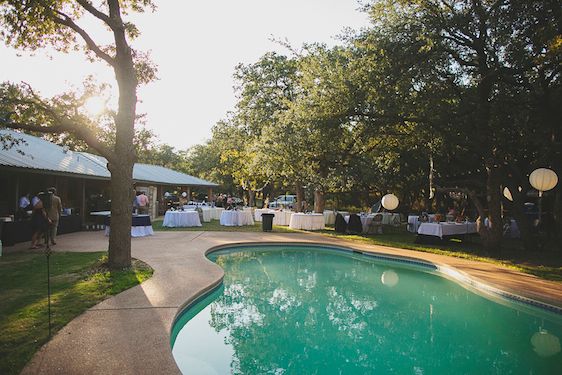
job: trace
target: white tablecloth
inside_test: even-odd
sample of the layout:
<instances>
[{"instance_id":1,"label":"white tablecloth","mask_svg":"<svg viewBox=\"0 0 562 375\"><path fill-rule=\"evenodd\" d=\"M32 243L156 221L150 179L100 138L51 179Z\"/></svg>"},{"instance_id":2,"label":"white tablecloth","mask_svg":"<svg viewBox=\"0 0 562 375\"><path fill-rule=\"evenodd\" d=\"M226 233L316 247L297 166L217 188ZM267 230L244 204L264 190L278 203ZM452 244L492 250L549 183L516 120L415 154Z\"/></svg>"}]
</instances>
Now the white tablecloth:
<instances>
[{"instance_id":1,"label":"white tablecloth","mask_svg":"<svg viewBox=\"0 0 562 375\"><path fill-rule=\"evenodd\" d=\"M291 216L290 223L289 227L293 229L314 230L320 230L325 228L324 220L324 215L319 213L310 214L298 213L293 213Z\"/></svg>"},{"instance_id":2,"label":"white tablecloth","mask_svg":"<svg viewBox=\"0 0 562 375\"><path fill-rule=\"evenodd\" d=\"M418 234L424 235L435 236L442 238L446 236L464 234L477 233L476 222L458 223L453 223L441 222L439 223L421 223L418 229Z\"/></svg>"},{"instance_id":3,"label":"white tablecloth","mask_svg":"<svg viewBox=\"0 0 562 375\"><path fill-rule=\"evenodd\" d=\"M220 224L226 226L237 226L250 225L254 225L254 221L252 215L252 210L245 210L241 211L237 210L225 210L221 213L220 220Z\"/></svg>"},{"instance_id":4,"label":"white tablecloth","mask_svg":"<svg viewBox=\"0 0 562 375\"><path fill-rule=\"evenodd\" d=\"M409 215L408 218L408 225L407 229L408 231L416 234L421 223L419 220L419 215ZM435 220L435 214L429 214L428 217L429 223L433 223Z\"/></svg>"},{"instance_id":5,"label":"white tablecloth","mask_svg":"<svg viewBox=\"0 0 562 375\"><path fill-rule=\"evenodd\" d=\"M220 207L212 207L210 208L211 214L211 218L214 220L220 220L221 214L224 210L224 208Z\"/></svg>"},{"instance_id":6,"label":"white tablecloth","mask_svg":"<svg viewBox=\"0 0 562 375\"><path fill-rule=\"evenodd\" d=\"M274 210L271 210L267 208L264 208L260 209L255 209L254 212L254 220L258 222L261 222L262 220L261 216L263 212L264 213L274 212Z\"/></svg>"},{"instance_id":7,"label":"white tablecloth","mask_svg":"<svg viewBox=\"0 0 562 375\"><path fill-rule=\"evenodd\" d=\"M166 211L163 222L162 226L165 227L201 227L202 225L200 221L199 214L197 211Z\"/></svg>"},{"instance_id":8,"label":"white tablecloth","mask_svg":"<svg viewBox=\"0 0 562 375\"><path fill-rule=\"evenodd\" d=\"M295 212L287 210L280 211L282 210L260 209L256 209L254 212L254 217L255 221L261 222L262 220L261 215L265 213L270 213L275 215L273 219L273 225L280 226L289 226L291 217L291 215Z\"/></svg>"},{"instance_id":9,"label":"white tablecloth","mask_svg":"<svg viewBox=\"0 0 562 375\"><path fill-rule=\"evenodd\" d=\"M380 213L382 216L382 224L385 225L389 225L394 224L396 225L400 224L400 214L397 213L393 213L384 212Z\"/></svg>"},{"instance_id":10,"label":"white tablecloth","mask_svg":"<svg viewBox=\"0 0 562 375\"><path fill-rule=\"evenodd\" d=\"M203 222L210 222L212 218L212 208L210 207L200 207L202 211L202 216Z\"/></svg>"},{"instance_id":11,"label":"white tablecloth","mask_svg":"<svg viewBox=\"0 0 562 375\"><path fill-rule=\"evenodd\" d=\"M326 226L327 225L334 225L335 223L335 219L336 215L334 211L325 210L323 213Z\"/></svg>"}]
</instances>

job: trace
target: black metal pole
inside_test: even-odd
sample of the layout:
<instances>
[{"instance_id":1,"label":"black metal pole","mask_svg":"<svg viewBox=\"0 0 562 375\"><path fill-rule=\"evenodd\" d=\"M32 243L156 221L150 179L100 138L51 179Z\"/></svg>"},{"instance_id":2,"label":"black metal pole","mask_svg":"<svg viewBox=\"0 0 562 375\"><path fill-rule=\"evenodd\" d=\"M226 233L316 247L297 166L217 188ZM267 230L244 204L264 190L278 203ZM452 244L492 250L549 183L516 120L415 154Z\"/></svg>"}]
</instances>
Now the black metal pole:
<instances>
[{"instance_id":1,"label":"black metal pole","mask_svg":"<svg viewBox=\"0 0 562 375\"><path fill-rule=\"evenodd\" d=\"M50 241L49 234L50 228L48 228L44 235L46 246L45 250L47 265L47 280L48 302L48 330L49 328L48 335L51 339L52 330L51 307L51 298L50 275L50 254L51 256Z\"/></svg>"}]
</instances>

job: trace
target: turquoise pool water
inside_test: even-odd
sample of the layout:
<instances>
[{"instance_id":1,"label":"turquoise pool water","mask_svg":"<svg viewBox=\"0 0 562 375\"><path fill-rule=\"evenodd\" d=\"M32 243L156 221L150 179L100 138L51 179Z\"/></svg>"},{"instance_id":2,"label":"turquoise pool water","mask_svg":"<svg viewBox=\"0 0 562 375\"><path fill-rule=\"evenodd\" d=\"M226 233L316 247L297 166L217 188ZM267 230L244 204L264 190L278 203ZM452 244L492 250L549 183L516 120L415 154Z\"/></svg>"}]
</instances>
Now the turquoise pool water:
<instances>
[{"instance_id":1,"label":"turquoise pool water","mask_svg":"<svg viewBox=\"0 0 562 375\"><path fill-rule=\"evenodd\" d=\"M225 270L223 285L187 310L177 321L172 332L173 355L183 374L502 374L562 374L562 357L559 344L562 337L562 317L556 314L503 300L493 301L440 276L430 270L377 260L364 255L305 247L260 246L217 252L208 256Z\"/></svg>"}]
</instances>

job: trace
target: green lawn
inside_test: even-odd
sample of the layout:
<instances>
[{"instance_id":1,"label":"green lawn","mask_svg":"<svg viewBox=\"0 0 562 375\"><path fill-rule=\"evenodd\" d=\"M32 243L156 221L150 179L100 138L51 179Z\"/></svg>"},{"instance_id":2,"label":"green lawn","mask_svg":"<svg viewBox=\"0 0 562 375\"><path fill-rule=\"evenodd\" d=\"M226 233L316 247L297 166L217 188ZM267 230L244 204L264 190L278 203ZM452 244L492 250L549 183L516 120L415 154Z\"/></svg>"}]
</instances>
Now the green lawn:
<instances>
[{"instance_id":1,"label":"green lawn","mask_svg":"<svg viewBox=\"0 0 562 375\"><path fill-rule=\"evenodd\" d=\"M47 286L46 258L44 253L20 253L4 254L0 259L0 354L0 374L18 374L38 349L48 341ZM106 252L95 253L53 253L50 258L51 268L51 281L53 334L85 310L110 296L136 285L151 277L153 269L139 261L134 261L133 267L120 271L111 271L105 266Z\"/></svg>"}]
</instances>

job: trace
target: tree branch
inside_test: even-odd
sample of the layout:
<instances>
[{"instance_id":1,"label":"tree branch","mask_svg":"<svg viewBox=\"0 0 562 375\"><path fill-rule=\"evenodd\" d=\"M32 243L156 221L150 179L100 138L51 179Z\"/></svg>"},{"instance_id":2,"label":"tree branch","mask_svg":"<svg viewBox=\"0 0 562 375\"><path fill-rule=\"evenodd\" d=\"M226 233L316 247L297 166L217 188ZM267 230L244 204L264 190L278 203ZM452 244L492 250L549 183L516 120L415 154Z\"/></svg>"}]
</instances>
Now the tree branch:
<instances>
[{"instance_id":1,"label":"tree branch","mask_svg":"<svg viewBox=\"0 0 562 375\"><path fill-rule=\"evenodd\" d=\"M53 15L52 18L54 22L68 27L80 35L85 42L89 49L95 53L98 57L107 62L110 66L115 67L116 62L114 58L102 50L94 41L85 30L78 26L70 17L63 13L57 10L51 10L60 16Z\"/></svg>"},{"instance_id":2,"label":"tree branch","mask_svg":"<svg viewBox=\"0 0 562 375\"><path fill-rule=\"evenodd\" d=\"M105 23L111 28L115 27L116 26L112 19L109 16L95 8L91 3L90 1L86 0L76 0L83 8L95 17L101 20Z\"/></svg>"}]
</instances>

